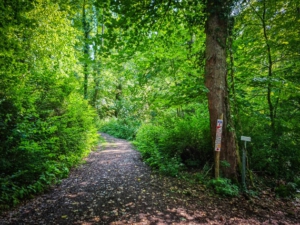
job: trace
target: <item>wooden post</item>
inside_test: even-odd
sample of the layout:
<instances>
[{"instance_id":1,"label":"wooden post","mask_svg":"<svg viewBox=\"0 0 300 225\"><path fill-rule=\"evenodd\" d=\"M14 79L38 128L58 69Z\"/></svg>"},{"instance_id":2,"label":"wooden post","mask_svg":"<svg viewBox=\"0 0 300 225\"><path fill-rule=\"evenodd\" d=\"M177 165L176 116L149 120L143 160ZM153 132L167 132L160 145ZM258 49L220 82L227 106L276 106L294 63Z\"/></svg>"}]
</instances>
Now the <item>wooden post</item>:
<instances>
[{"instance_id":1,"label":"wooden post","mask_svg":"<svg viewBox=\"0 0 300 225\"><path fill-rule=\"evenodd\" d=\"M215 178L217 179L219 178L220 170L220 160L221 142L222 135L223 119L223 114L221 114L221 115L217 122L216 132L215 149Z\"/></svg>"},{"instance_id":2,"label":"wooden post","mask_svg":"<svg viewBox=\"0 0 300 225\"><path fill-rule=\"evenodd\" d=\"M215 178L218 179L219 177L219 171L220 157L220 151L216 151L215 154Z\"/></svg>"}]
</instances>

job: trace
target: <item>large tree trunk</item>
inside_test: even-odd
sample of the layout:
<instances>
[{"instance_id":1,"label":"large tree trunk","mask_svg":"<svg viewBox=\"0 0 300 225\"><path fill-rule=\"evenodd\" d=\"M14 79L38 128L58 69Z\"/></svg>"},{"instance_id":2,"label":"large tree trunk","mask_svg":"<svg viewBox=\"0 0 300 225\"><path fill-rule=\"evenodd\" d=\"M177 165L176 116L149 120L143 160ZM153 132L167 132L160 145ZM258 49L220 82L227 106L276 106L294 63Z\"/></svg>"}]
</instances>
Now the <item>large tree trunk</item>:
<instances>
[{"instance_id":1,"label":"large tree trunk","mask_svg":"<svg viewBox=\"0 0 300 225\"><path fill-rule=\"evenodd\" d=\"M236 150L235 136L230 117L230 111L228 95L227 80L226 46L227 35L228 17L224 16L228 11L226 10L228 1L219 1L217 6L214 0L208 0L207 5L208 17L206 23L206 49L205 84L209 91L208 94L208 104L210 116L210 120L211 136L214 144L215 143L217 119L223 115L223 127L221 147L220 158L221 161L227 161L230 165L230 167L221 167L222 175L229 178L236 178L237 173Z\"/></svg>"}]
</instances>

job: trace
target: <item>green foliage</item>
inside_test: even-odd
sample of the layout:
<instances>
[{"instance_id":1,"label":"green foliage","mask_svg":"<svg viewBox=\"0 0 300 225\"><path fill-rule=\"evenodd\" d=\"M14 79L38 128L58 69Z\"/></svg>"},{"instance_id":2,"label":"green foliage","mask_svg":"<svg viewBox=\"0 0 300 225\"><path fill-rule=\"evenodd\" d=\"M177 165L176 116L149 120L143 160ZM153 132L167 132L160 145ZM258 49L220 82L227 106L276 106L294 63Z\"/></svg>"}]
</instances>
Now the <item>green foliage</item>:
<instances>
[{"instance_id":1,"label":"green foliage","mask_svg":"<svg viewBox=\"0 0 300 225\"><path fill-rule=\"evenodd\" d=\"M0 58L0 141L0 210L18 204L22 199L42 191L50 185L57 182L68 174L69 168L81 161L82 157L86 155L96 143L98 134L95 126L97 119L96 113L77 92L79 83L74 74L80 74L80 69L74 48L76 32L67 16L66 12L61 10L58 4L51 1L46 2L38 0L33 4L25 0L21 5L13 1L0 6L4 11L2 16L6 17L8 23L0 27L0 38L6 42L0 44L1 53Z\"/></svg>"},{"instance_id":2,"label":"green foliage","mask_svg":"<svg viewBox=\"0 0 300 225\"><path fill-rule=\"evenodd\" d=\"M176 157L171 158L167 158L163 157L161 158L161 162L159 165L159 172L162 174L172 176L174 177L178 175L180 171L181 171L184 169L184 165L181 161L181 159Z\"/></svg>"},{"instance_id":3,"label":"green foliage","mask_svg":"<svg viewBox=\"0 0 300 225\"><path fill-rule=\"evenodd\" d=\"M150 124L143 124L138 131L134 144L141 153L143 158L147 164L156 169L162 173L174 176L186 167L201 167L212 158L210 153L211 149L209 136L207 134L207 122L203 117L199 111L195 115L187 115L183 118L171 116L166 116L157 120Z\"/></svg>"},{"instance_id":4,"label":"green foliage","mask_svg":"<svg viewBox=\"0 0 300 225\"><path fill-rule=\"evenodd\" d=\"M225 160L221 161L220 162L220 166L225 168L229 168L230 167L230 163Z\"/></svg>"},{"instance_id":5,"label":"green foliage","mask_svg":"<svg viewBox=\"0 0 300 225\"><path fill-rule=\"evenodd\" d=\"M151 124L143 124L138 131L134 144L138 149L141 152L142 156L147 164L154 168L159 168L160 163L162 159L162 154L159 150L159 141L160 141L159 137L164 131L163 127L159 126L155 126Z\"/></svg>"},{"instance_id":6,"label":"green foliage","mask_svg":"<svg viewBox=\"0 0 300 225\"><path fill-rule=\"evenodd\" d=\"M239 135L251 135L252 141L248 148L248 156L250 168L257 172L292 182L295 176L299 176L300 170L300 152L298 148L300 137L298 133L300 115L299 110L299 47L299 36L296 31L299 20L299 16L295 11L297 4L295 1L279 1L275 4L271 0L256 1L245 7L236 18L236 27L235 40L233 44L235 55L235 69L234 67L235 78L236 106L241 114L235 119L243 133Z\"/></svg>"},{"instance_id":7,"label":"green foliage","mask_svg":"<svg viewBox=\"0 0 300 225\"><path fill-rule=\"evenodd\" d=\"M194 116L187 116L184 118L170 118L170 121L165 122L164 125L168 132L163 133L160 138L160 146L163 150L164 153L170 156L174 155L180 157L187 165L191 166L204 165L209 158L210 152L210 146L209 133L206 125L204 119L199 116L201 115L196 115Z\"/></svg>"},{"instance_id":8,"label":"green foliage","mask_svg":"<svg viewBox=\"0 0 300 225\"><path fill-rule=\"evenodd\" d=\"M5 173L1 173L0 182L1 186L0 207L15 205L23 198L43 190L50 185L57 182L68 175L69 168L81 161L82 157L86 155L97 142L97 131L95 127L95 113L81 97L77 94L72 94L65 99L61 109L65 112L60 115L54 115L45 117L41 117L37 113L33 116L25 115L15 124L16 128L12 130L7 129L3 131L7 135L4 143L1 143L0 149L3 156L1 159L0 171L5 171ZM6 143L14 143L9 150L6 150L7 146ZM40 111L43 116L44 111Z\"/></svg>"},{"instance_id":9,"label":"green foliage","mask_svg":"<svg viewBox=\"0 0 300 225\"><path fill-rule=\"evenodd\" d=\"M104 132L116 137L129 140L133 140L135 138L136 134L137 131L140 125L140 122L137 120L132 119L134 118L128 118L122 119L112 118L107 121L104 121L99 125L101 133L102 132Z\"/></svg>"},{"instance_id":10,"label":"green foliage","mask_svg":"<svg viewBox=\"0 0 300 225\"><path fill-rule=\"evenodd\" d=\"M252 142L248 144L247 150L248 154L249 165L252 170L271 176L278 179L284 179L288 181L293 182L294 176L299 176L300 168L300 153L297 148L297 145L299 138L298 132L294 129L298 126L295 122L295 126L292 129L287 127L281 126L281 136L276 138L276 146L274 143L274 138L271 134L268 126L267 121L255 124L255 121L259 118L248 118L248 121L244 121L245 127L245 133L250 133L251 131Z\"/></svg>"},{"instance_id":11,"label":"green foliage","mask_svg":"<svg viewBox=\"0 0 300 225\"><path fill-rule=\"evenodd\" d=\"M230 179L224 178L219 178L217 179L213 179L208 182L208 186L212 187L218 195L219 194L225 196L233 197L238 196L239 192L238 186L237 186L234 184L232 184Z\"/></svg>"},{"instance_id":12,"label":"green foliage","mask_svg":"<svg viewBox=\"0 0 300 225\"><path fill-rule=\"evenodd\" d=\"M205 38L203 22L206 15L202 2L168 1L151 1L151 7L145 7L146 2L136 1L132 5L117 1L86 1L86 21L83 25L82 0L69 3L62 1L22 0L1 1L0 30L0 182L1 187L0 206L4 207L18 203L22 198L38 191L66 176L70 167L78 163L94 144L96 140L96 125L104 132L130 140L136 139L135 143L147 163L162 173L174 176L187 167L204 167L212 160L212 150L204 82ZM230 51L234 53L233 77L228 86L231 92L230 101L234 103L233 113L238 135L250 135L253 141L248 146L248 162L251 170L287 180L291 184L278 187L275 192L282 196L287 196L294 186L299 188L299 181L293 179L300 174L299 128L300 112L299 83L299 15L297 2L278 0L275 5L271 0L242 2L235 18L235 28L232 32L233 45ZM91 103L102 118L117 117L100 123L87 101ZM214 187L219 187L219 182L231 187L227 180L215 181ZM79 93L84 92L88 98L86 102ZM83 79L88 87L83 91ZM228 192L219 188L221 194ZM229 166L224 161L220 166Z\"/></svg>"},{"instance_id":13,"label":"green foliage","mask_svg":"<svg viewBox=\"0 0 300 225\"><path fill-rule=\"evenodd\" d=\"M294 183L295 183L298 189L300 189L300 177L295 177L294 179Z\"/></svg>"},{"instance_id":14,"label":"green foliage","mask_svg":"<svg viewBox=\"0 0 300 225\"><path fill-rule=\"evenodd\" d=\"M275 188L275 192L277 196L285 198L290 197L291 197L296 194L297 188L297 184L292 182L288 182L285 186L285 184L281 184L277 187Z\"/></svg>"},{"instance_id":15,"label":"green foliage","mask_svg":"<svg viewBox=\"0 0 300 225\"><path fill-rule=\"evenodd\" d=\"M196 185L201 183L203 184L207 184L212 171L213 165L213 164L206 163L202 168L197 169L180 171L180 172L177 177L180 179L182 179L192 184L196 184Z\"/></svg>"}]
</instances>

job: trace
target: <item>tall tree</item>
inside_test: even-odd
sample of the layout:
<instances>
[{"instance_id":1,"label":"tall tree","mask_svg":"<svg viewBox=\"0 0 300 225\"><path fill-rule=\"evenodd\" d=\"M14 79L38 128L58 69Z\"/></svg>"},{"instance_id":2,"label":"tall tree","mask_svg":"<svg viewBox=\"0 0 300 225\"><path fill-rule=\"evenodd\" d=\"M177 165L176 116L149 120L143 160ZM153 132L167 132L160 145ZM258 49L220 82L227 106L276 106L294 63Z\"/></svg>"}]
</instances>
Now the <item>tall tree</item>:
<instances>
[{"instance_id":1,"label":"tall tree","mask_svg":"<svg viewBox=\"0 0 300 225\"><path fill-rule=\"evenodd\" d=\"M194 65L194 59L203 60L203 45L199 44L203 41L203 21L206 15L206 80L205 84L209 91L208 96L211 127L211 135L213 140L215 139L216 123L218 117L224 114L224 127L221 159L229 162L231 166L228 168L223 168L224 175L228 177L236 176L236 146L233 126L230 120L230 111L227 86L226 47L226 43L228 31L228 23L233 1L218 0L220 1L207 1L206 14L203 14L204 2L144 1L143 2L137 1L133 4L126 1L118 2L112 1L110 9L111 16L110 23L106 25L108 26L107 35L114 45L116 53L122 57L122 60L128 60L128 56L134 56L134 51L145 53L150 65L141 75L149 82L160 80L161 82L156 82L152 87L153 99L160 99L159 105L164 105L164 107L172 105L179 108L188 100L192 92L201 95L202 88L192 82L201 82L200 74L204 72L201 67L201 63ZM149 45L153 47L149 50ZM155 52L151 50L155 48Z\"/></svg>"},{"instance_id":2,"label":"tall tree","mask_svg":"<svg viewBox=\"0 0 300 225\"><path fill-rule=\"evenodd\" d=\"M214 0L208 0L206 8L207 12L206 29L205 31L206 35L206 54L205 77L205 84L209 91L208 94L208 103L210 118L211 135L214 143L216 135L216 127L217 119L223 115L223 127L220 160L225 160L231 165L228 167L222 167L223 174L227 177L236 177L237 173L236 162L237 162L236 149L234 130L232 126L230 115L230 111L227 82L227 76L226 49L228 33L228 27L230 12L233 1L221 0L216 1Z\"/></svg>"}]
</instances>

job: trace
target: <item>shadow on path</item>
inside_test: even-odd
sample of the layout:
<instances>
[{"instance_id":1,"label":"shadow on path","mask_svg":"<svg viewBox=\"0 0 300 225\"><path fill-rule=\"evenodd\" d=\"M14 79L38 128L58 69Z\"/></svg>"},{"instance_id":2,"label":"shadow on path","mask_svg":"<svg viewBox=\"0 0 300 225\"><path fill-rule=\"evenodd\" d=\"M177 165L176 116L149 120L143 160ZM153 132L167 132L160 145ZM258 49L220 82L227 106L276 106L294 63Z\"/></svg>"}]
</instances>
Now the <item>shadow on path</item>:
<instances>
[{"instance_id":1,"label":"shadow on path","mask_svg":"<svg viewBox=\"0 0 300 225\"><path fill-rule=\"evenodd\" d=\"M0 217L0 224L14 224L18 225L27 224L77 224L84 225L107 224L212 224L294 224L282 215L270 217L267 210L261 211L238 206L246 203L239 200L233 200L225 203L222 199L209 197L205 189L195 187L188 192L184 192L186 184L178 182L178 180L159 176L151 173L150 169L141 160L140 155L127 141L114 138L106 134L100 134L106 139L107 143L103 144L86 159L86 163L73 170L68 178L63 180L61 184L54 187L47 193L42 195L11 211L7 212ZM272 223L272 221L279 221L283 219L288 222Z\"/></svg>"}]
</instances>

